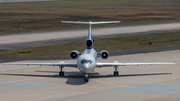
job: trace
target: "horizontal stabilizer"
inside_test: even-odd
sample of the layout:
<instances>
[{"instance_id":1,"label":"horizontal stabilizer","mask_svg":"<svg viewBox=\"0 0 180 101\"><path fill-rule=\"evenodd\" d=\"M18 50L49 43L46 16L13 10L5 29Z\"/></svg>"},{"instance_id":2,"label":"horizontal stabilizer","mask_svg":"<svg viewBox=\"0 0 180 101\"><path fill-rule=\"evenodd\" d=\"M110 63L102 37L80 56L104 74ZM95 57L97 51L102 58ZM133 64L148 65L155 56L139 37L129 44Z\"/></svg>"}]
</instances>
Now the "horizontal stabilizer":
<instances>
[{"instance_id":1,"label":"horizontal stabilizer","mask_svg":"<svg viewBox=\"0 0 180 101\"><path fill-rule=\"evenodd\" d=\"M106 21L98 22L94 22L88 21L90 22L86 22L72 21L61 21L62 23L66 23L79 24L86 24L90 25L95 24L102 24L115 23L120 23L120 21Z\"/></svg>"}]
</instances>

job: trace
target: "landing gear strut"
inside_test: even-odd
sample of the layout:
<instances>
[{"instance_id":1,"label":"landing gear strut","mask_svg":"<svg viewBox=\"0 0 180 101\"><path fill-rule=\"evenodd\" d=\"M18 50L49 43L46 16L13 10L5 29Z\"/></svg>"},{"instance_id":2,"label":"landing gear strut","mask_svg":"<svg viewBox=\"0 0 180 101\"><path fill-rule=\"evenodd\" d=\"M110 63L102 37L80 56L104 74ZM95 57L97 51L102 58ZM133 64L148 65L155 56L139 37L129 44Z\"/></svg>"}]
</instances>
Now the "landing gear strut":
<instances>
[{"instance_id":1,"label":"landing gear strut","mask_svg":"<svg viewBox=\"0 0 180 101\"><path fill-rule=\"evenodd\" d=\"M59 67L61 71L59 72L59 76L64 76L64 71L62 70L63 66L61 66Z\"/></svg>"},{"instance_id":2,"label":"landing gear strut","mask_svg":"<svg viewBox=\"0 0 180 101\"><path fill-rule=\"evenodd\" d=\"M84 80L84 82L88 82L89 81L89 77L88 74L86 74Z\"/></svg>"},{"instance_id":3,"label":"landing gear strut","mask_svg":"<svg viewBox=\"0 0 180 101\"><path fill-rule=\"evenodd\" d=\"M114 76L119 76L119 72L117 70L117 66L115 66Z\"/></svg>"}]
</instances>

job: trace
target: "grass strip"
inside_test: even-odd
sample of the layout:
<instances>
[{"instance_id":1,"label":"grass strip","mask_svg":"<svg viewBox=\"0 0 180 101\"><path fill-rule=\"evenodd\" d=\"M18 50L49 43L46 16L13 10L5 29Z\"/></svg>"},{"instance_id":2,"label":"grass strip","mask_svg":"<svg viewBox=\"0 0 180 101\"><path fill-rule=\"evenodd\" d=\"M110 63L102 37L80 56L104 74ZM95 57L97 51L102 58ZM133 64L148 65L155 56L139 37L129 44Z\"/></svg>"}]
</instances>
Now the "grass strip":
<instances>
[{"instance_id":1,"label":"grass strip","mask_svg":"<svg viewBox=\"0 0 180 101\"><path fill-rule=\"evenodd\" d=\"M169 33L160 33L154 34L140 35L130 36L120 37L110 38L96 39L94 43L94 47L93 48L98 52L100 52L102 50L106 50L110 53L117 52L121 52L138 50L153 49L161 48L174 47L180 46L180 32L173 32ZM40 47L30 48L19 50L8 51L0 52L0 57L4 57L23 58L41 58L60 57L69 57L70 52L73 50L77 50L80 52L81 52L86 48L85 45L85 41L80 41L78 42L74 42L62 44L46 46ZM23 50L28 50L32 52L29 54L18 54L18 51L25 51ZM140 44L137 43L140 42L152 42L152 45Z\"/></svg>"},{"instance_id":2,"label":"grass strip","mask_svg":"<svg viewBox=\"0 0 180 101\"><path fill-rule=\"evenodd\" d=\"M180 21L180 15L179 10L180 4L180 0L61 0L57 1L35 2L13 3L0 3L0 34L4 33L27 32L31 31L52 30L64 29L81 28L85 26L79 25L74 26L73 24L63 24L60 22L66 20L73 21L113 21L117 20L118 21L123 21L119 25L135 24L152 23L161 22L176 21ZM114 26L118 24L108 25L96 25L99 26Z\"/></svg>"}]
</instances>

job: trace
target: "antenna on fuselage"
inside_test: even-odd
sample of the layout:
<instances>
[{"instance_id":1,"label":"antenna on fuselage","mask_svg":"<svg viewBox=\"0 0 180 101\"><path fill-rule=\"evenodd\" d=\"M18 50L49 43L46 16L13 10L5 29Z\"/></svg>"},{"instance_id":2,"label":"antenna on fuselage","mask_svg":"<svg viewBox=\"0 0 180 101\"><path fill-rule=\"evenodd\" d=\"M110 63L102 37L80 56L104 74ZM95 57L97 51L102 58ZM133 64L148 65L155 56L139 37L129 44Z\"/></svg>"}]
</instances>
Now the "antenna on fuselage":
<instances>
[{"instance_id":1,"label":"antenna on fuselage","mask_svg":"<svg viewBox=\"0 0 180 101\"><path fill-rule=\"evenodd\" d=\"M88 35L88 39L86 41L86 47L88 48L92 48L93 44L92 35L92 25L95 24L101 24L114 23L120 23L120 21L109 21L95 22L90 22L92 21L86 22L72 21L61 21L62 23L66 23L79 24L85 24L89 25Z\"/></svg>"}]
</instances>

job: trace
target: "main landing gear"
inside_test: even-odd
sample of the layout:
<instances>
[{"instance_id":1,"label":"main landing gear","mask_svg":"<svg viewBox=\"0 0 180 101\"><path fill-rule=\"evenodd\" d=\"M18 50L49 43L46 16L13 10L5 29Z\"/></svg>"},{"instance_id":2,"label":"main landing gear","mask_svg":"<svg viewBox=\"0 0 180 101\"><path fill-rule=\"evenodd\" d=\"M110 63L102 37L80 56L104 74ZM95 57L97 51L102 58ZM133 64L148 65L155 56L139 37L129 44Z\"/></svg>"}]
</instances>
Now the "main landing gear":
<instances>
[{"instance_id":1,"label":"main landing gear","mask_svg":"<svg viewBox=\"0 0 180 101\"><path fill-rule=\"evenodd\" d=\"M114 76L119 76L119 71L118 73L117 68L119 67L115 66Z\"/></svg>"},{"instance_id":2,"label":"main landing gear","mask_svg":"<svg viewBox=\"0 0 180 101\"><path fill-rule=\"evenodd\" d=\"M63 66L61 66L59 67L61 71L59 72L59 76L64 76L64 71L62 70Z\"/></svg>"},{"instance_id":3,"label":"main landing gear","mask_svg":"<svg viewBox=\"0 0 180 101\"><path fill-rule=\"evenodd\" d=\"M89 81L89 77L88 74L86 74L84 80L84 82L88 82Z\"/></svg>"}]
</instances>

